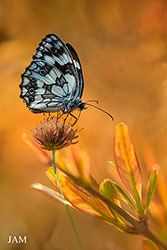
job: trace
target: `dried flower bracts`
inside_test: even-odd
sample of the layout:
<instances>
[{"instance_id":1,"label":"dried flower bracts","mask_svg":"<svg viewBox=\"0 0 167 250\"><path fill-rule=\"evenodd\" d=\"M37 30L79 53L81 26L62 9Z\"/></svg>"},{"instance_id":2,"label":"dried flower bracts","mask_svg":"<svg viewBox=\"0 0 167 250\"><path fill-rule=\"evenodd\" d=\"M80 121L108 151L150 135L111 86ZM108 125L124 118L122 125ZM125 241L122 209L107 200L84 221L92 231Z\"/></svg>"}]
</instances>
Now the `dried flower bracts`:
<instances>
[{"instance_id":1,"label":"dried flower bracts","mask_svg":"<svg viewBox=\"0 0 167 250\"><path fill-rule=\"evenodd\" d=\"M74 140L78 137L77 133L78 131L76 128L75 131L70 123L66 124L65 123L64 121L53 116L49 118L40 123L33 131L33 135L37 142L43 149L51 151L52 150L59 150L72 144L77 144L75 143L79 142Z\"/></svg>"}]
</instances>

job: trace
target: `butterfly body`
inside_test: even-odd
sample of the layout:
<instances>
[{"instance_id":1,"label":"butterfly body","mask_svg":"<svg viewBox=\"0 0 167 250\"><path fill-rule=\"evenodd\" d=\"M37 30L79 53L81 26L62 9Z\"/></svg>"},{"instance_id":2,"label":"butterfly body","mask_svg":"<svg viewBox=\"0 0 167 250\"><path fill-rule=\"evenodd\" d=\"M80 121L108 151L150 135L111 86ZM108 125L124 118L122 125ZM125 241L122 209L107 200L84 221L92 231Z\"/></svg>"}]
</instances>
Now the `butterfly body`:
<instances>
[{"instance_id":1,"label":"butterfly body","mask_svg":"<svg viewBox=\"0 0 167 250\"><path fill-rule=\"evenodd\" d=\"M78 56L73 47L69 44L64 44L60 39L60 38L53 34L49 34L42 40L38 47L31 63L26 69L22 76L22 81L20 85L21 90L21 94L20 96L24 101L29 109L34 113L51 112L56 112L60 111L63 113L69 113L76 109L82 110L85 109L85 104L81 100L84 84L82 70L80 62Z\"/></svg>"}]
</instances>

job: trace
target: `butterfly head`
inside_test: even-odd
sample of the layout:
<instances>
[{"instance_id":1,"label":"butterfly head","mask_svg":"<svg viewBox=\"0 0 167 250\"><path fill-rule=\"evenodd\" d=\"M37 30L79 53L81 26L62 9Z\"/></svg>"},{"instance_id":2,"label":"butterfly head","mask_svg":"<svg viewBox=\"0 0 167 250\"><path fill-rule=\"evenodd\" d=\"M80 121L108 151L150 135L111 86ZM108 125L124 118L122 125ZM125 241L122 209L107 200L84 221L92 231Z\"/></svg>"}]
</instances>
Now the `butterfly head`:
<instances>
[{"instance_id":1,"label":"butterfly head","mask_svg":"<svg viewBox=\"0 0 167 250\"><path fill-rule=\"evenodd\" d=\"M63 114L64 113L69 113L74 110L77 109L81 111L85 109L86 109L85 104L86 103L84 103L79 99L75 99L74 101L68 102L64 102L64 107L62 107Z\"/></svg>"},{"instance_id":2,"label":"butterfly head","mask_svg":"<svg viewBox=\"0 0 167 250\"><path fill-rule=\"evenodd\" d=\"M80 100L78 104L77 103L77 108L80 110L88 109L85 107L85 103L84 103Z\"/></svg>"}]
</instances>

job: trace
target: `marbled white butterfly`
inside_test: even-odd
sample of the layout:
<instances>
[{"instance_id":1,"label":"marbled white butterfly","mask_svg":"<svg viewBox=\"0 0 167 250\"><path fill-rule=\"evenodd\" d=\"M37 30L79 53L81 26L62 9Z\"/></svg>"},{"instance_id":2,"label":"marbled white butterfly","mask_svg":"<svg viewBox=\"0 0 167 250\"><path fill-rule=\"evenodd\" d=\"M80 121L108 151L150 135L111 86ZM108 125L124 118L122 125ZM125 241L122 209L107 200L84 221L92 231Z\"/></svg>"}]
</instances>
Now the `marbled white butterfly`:
<instances>
[{"instance_id":1,"label":"marbled white butterfly","mask_svg":"<svg viewBox=\"0 0 167 250\"><path fill-rule=\"evenodd\" d=\"M53 34L49 34L43 39L39 45L31 63L26 69L22 76L22 81L20 85L21 91L20 97L24 100L27 106L33 113L50 112L62 111L64 113L69 113L75 109L81 110L85 109L85 104L81 100L84 84L83 80L83 76L81 66L78 56L73 47L69 44L64 44L57 36Z\"/></svg>"},{"instance_id":2,"label":"marbled white butterfly","mask_svg":"<svg viewBox=\"0 0 167 250\"><path fill-rule=\"evenodd\" d=\"M113 119L113 117L107 112L93 105L87 103L83 103L81 99L83 91L84 83L81 65L77 54L73 47L69 43L64 44L59 37L54 34L48 34L41 42L38 47L32 61L25 71L21 76L22 77L22 81L20 85L21 91L20 97L23 99L29 109L34 113L56 112L60 111L64 114L65 113L70 113L76 109L82 110L86 108L85 106L86 104L94 107L106 113Z\"/></svg>"}]
</instances>

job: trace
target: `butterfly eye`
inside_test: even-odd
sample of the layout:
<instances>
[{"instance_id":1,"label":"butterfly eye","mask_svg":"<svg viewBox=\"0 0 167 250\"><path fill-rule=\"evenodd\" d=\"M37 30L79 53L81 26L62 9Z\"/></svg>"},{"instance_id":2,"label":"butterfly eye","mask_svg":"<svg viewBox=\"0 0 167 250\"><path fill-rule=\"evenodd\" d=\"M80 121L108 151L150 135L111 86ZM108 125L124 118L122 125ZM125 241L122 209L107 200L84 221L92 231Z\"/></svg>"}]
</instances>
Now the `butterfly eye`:
<instances>
[{"instance_id":1,"label":"butterfly eye","mask_svg":"<svg viewBox=\"0 0 167 250\"><path fill-rule=\"evenodd\" d=\"M30 94L33 94L34 93L34 89L32 88L30 88L29 91Z\"/></svg>"},{"instance_id":2,"label":"butterfly eye","mask_svg":"<svg viewBox=\"0 0 167 250\"><path fill-rule=\"evenodd\" d=\"M46 74L46 72L43 68L41 71L40 69L40 74L41 76L45 76Z\"/></svg>"}]
</instances>

